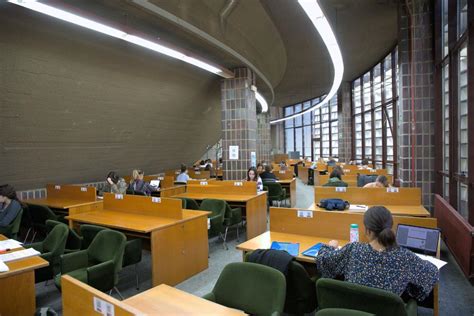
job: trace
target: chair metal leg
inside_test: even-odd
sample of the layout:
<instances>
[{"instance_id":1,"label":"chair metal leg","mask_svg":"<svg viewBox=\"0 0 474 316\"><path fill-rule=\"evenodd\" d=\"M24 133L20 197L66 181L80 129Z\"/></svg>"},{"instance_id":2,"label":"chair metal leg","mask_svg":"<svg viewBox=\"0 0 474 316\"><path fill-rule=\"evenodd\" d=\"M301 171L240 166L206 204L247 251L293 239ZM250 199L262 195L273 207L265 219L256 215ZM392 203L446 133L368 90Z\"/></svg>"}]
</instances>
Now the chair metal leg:
<instances>
[{"instance_id":1,"label":"chair metal leg","mask_svg":"<svg viewBox=\"0 0 474 316\"><path fill-rule=\"evenodd\" d=\"M32 230L32 227L30 227L27 232L23 243L26 243L31 230Z\"/></svg>"},{"instance_id":2,"label":"chair metal leg","mask_svg":"<svg viewBox=\"0 0 474 316\"><path fill-rule=\"evenodd\" d=\"M35 240L35 236L36 237L37 232L36 229L33 235L33 238L32 238L31 242L32 244Z\"/></svg>"},{"instance_id":3,"label":"chair metal leg","mask_svg":"<svg viewBox=\"0 0 474 316\"><path fill-rule=\"evenodd\" d=\"M221 237L223 241L223 245L225 250L228 250L228 246L227 245L226 240L228 229L228 228L227 226L224 234L223 236L221 232L220 234L220 238Z\"/></svg>"},{"instance_id":4,"label":"chair metal leg","mask_svg":"<svg viewBox=\"0 0 474 316\"><path fill-rule=\"evenodd\" d=\"M237 232L237 241L240 241L239 234L239 225L236 226Z\"/></svg>"},{"instance_id":5,"label":"chair metal leg","mask_svg":"<svg viewBox=\"0 0 474 316\"><path fill-rule=\"evenodd\" d=\"M136 289L139 290L139 282L138 267L138 263L136 263L135 266L136 282Z\"/></svg>"},{"instance_id":6,"label":"chair metal leg","mask_svg":"<svg viewBox=\"0 0 474 316\"><path fill-rule=\"evenodd\" d=\"M119 296L121 300L124 300L124 298L120 292L117 287L114 287L110 292L111 294L112 290L115 290Z\"/></svg>"}]
</instances>

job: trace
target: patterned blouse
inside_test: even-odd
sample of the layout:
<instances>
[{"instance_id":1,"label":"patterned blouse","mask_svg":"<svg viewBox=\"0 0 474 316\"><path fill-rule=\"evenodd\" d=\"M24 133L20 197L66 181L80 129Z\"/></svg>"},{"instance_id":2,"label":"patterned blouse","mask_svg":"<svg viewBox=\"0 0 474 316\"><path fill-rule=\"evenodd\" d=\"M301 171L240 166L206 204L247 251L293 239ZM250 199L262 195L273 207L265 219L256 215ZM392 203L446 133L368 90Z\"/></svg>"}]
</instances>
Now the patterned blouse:
<instances>
[{"instance_id":1,"label":"patterned blouse","mask_svg":"<svg viewBox=\"0 0 474 316\"><path fill-rule=\"evenodd\" d=\"M401 295L406 290L409 295L420 301L426 298L439 279L439 272L436 266L429 262L421 259L412 252L404 248L397 247L381 252L374 250L368 243L354 243L348 244L338 251L331 246L323 245L316 259L317 268L324 278L334 278L338 276L344 276L345 281L382 289Z\"/></svg>"}]
</instances>

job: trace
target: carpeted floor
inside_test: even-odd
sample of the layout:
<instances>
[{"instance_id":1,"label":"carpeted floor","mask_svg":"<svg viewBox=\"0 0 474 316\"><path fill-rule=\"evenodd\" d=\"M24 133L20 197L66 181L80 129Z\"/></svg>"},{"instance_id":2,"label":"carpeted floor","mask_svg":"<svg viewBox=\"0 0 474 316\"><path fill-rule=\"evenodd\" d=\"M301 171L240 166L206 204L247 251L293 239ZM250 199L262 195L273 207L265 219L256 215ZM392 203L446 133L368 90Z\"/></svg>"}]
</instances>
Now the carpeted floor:
<instances>
[{"instance_id":1,"label":"carpeted floor","mask_svg":"<svg viewBox=\"0 0 474 316\"><path fill-rule=\"evenodd\" d=\"M474 316L474 289L464 276L444 244L441 253L441 258L449 263L441 269L440 295L440 315L463 316ZM229 233L228 242L229 250L224 249L221 241L214 239L210 241L210 249L209 268L195 276L179 284L177 288L196 295L201 296L209 292L213 287L220 273L225 265L232 262L238 262L242 260L242 253L236 250L234 246L243 241L242 235L240 241L236 240L235 229ZM151 257L149 252L144 251L143 261L138 266L140 285L138 292L135 287L135 267L128 267L121 271L118 289L125 298L132 296L151 287ZM37 302L38 307L48 306L61 313L62 309L60 293L50 281L49 284L42 283L36 284ZM313 202L313 187L305 185L297 179L297 208L308 208ZM429 309L419 308L418 315L432 315L433 311ZM114 297L118 298L117 294L113 293Z\"/></svg>"}]
</instances>

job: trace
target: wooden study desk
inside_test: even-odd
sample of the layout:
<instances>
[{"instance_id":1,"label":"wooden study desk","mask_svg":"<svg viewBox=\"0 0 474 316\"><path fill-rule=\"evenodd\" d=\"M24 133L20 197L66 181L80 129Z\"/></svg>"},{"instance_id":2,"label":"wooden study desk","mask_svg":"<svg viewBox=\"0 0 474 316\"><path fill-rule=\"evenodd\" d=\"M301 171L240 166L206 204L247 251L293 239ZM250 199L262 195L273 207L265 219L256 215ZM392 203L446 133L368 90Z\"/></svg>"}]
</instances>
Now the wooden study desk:
<instances>
[{"instance_id":1,"label":"wooden study desk","mask_svg":"<svg viewBox=\"0 0 474 316\"><path fill-rule=\"evenodd\" d=\"M430 217L431 215L427 209L422 205L384 205L393 215L404 216ZM326 211L326 210L317 206L315 202L307 209L311 210ZM356 211L346 210L343 212L354 213L364 213L364 211ZM369 208L374 205L368 205Z\"/></svg>"},{"instance_id":2,"label":"wooden study desk","mask_svg":"<svg viewBox=\"0 0 474 316\"><path fill-rule=\"evenodd\" d=\"M22 202L29 204L49 206L55 213L62 215L75 214L101 209L102 205L102 201L97 199L95 187L86 187L75 185L59 185L47 184L47 197L40 199L33 199L23 200Z\"/></svg>"},{"instance_id":3,"label":"wooden study desk","mask_svg":"<svg viewBox=\"0 0 474 316\"><path fill-rule=\"evenodd\" d=\"M188 210L182 210L182 201L175 199L150 197L130 195L120 195L105 193L104 198L104 206L103 210L71 215L67 217L72 228L84 223L108 227L121 231L127 235L141 238L150 249L152 257L152 284L155 286L163 283L171 285L175 285L208 268L208 252L207 219L209 212Z\"/></svg>"},{"instance_id":4,"label":"wooden study desk","mask_svg":"<svg viewBox=\"0 0 474 316\"><path fill-rule=\"evenodd\" d=\"M298 212L298 209L290 208L276 208L270 207L270 231L263 234L238 245L236 248L242 251L244 256L248 252L258 249L268 249L273 241L277 241L300 242L300 254L296 259L303 262L314 263L314 258L302 256L302 252L319 242L327 242L333 239L338 240L341 246L345 245L350 239L350 224L358 224L359 228L359 238L360 242L368 242L365 232L363 222L363 214L333 211L331 212L315 210L311 212L310 216ZM396 230L398 224L402 224L432 228L437 228L437 218L399 216L393 216L393 229ZM433 306L435 315L438 315L438 285L436 285L433 290L434 297Z\"/></svg>"},{"instance_id":5,"label":"wooden study desk","mask_svg":"<svg viewBox=\"0 0 474 316\"><path fill-rule=\"evenodd\" d=\"M286 192L289 192L290 196L290 207L295 207L296 205L296 179L294 178L290 179L280 180L276 181L281 184L282 188L286 188Z\"/></svg>"},{"instance_id":6,"label":"wooden study desk","mask_svg":"<svg viewBox=\"0 0 474 316\"><path fill-rule=\"evenodd\" d=\"M116 299L98 290L67 275L64 275L61 280L62 288L62 299L63 313L65 316L88 315L100 315L95 309L95 302L100 302L104 309L114 310L114 315L121 316L154 315L218 315L229 316L246 315L241 311L226 307L163 284L133 296L122 301Z\"/></svg>"},{"instance_id":7,"label":"wooden study desk","mask_svg":"<svg viewBox=\"0 0 474 316\"><path fill-rule=\"evenodd\" d=\"M9 268L9 272L0 272L0 315L4 316L17 315L33 315L36 309L35 278L34 270L50 265L47 261L38 256L35 256L5 263ZM0 240L4 240L9 239L0 234ZM19 248L12 251L25 249L23 248Z\"/></svg>"},{"instance_id":8,"label":"wooden study desk","mask_svg":"<svg viewBox=\"0 0 474 316\"><path fill-rule=\"evenodd\" d=\"M357 187L357 173L353 173L355 174L346 174L342 176L342 181L346 182L347 183L349 187ZM315 186L321 186L327 183L329 179L329 174L323 175L317 174L316 172L315 177ZM389 184L393 183L393 179L392 175L388 175L386 176Z\"/></svg>"},{"instance_id":9,"label":"wooden study desk","mask_svg":"<svg viewBox=\"0 0 474 316\"><path fill-rule=\"evenodd\" d=\"M298 164L300 165L297 165L298 170L297 174L298 176L304 184L308 184L309 178L309 172L310 166L303 166L302 164Z\"/></svg>"},{"instance_id":10,"label":"wooden study desk","mask_svg":"<svg viewBox=\"0 0 474 316\"><path fill-rule=\"evenodd\" d=\"M244 216L246 216L247 228L247 238L252 238L266 231L267 229L267 192L263 192L257 193L256 182L250 181L216 181L212 182L205 182L201 185L187 185L187 192L173 196L176 198L189 198L200 201L207 199L217 199L227 201L231 206L242 207Z\"/></svg>"}]
</instances>

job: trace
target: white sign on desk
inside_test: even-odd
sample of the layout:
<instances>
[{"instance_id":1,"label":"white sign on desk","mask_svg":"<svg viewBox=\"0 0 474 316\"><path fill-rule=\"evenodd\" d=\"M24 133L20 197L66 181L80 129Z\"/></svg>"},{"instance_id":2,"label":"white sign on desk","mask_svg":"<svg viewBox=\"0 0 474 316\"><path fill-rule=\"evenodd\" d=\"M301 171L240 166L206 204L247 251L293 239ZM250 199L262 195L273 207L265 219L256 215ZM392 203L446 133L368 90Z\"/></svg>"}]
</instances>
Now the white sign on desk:
<instances>
[{"instance_id":1,"label":"white sign on desk","mask_svg":"<svg viewBox=\"0 0 474 316\"><path fill-rule=\"evenodd\" d=\"M87 192L87 187L81 187L81 192Z\"/></svg>"},{"instance_id":2,"label":"white sign on desk","mask_svg":"<svg viewBox=\"0 0 474 316\"><path fill-rule=\"evenodd\" d=\"M155 203L161 203L161 198L157 197L152 197L152 202Z\"/></svg>"},{"instance_id":3,"label":"white sign on desk","mask_svg":"<svg viewBox=\"0 0 474 316\"><path fill-rule=\"evenodd\" d=\"M99 313L106 316L113 316L115 315L114 310L114 305L110 303L96 297L94 297L93 302L94 306L94 310Z\"/></svg>"},{"instance_id":4,"label":"white sign on desk","mask_svg":"<svg viewBox=\"0 0 474 316\"><path fill-rule=\"evenodd\" d=\"M243 182L239 181L235 181L237 182L234 182L234 186L243 186Z\"/></svg>"},{"instance_id":5,"label":"white sign on desk","mask_svg":"<svg viewBox=\"0 0 474 316\"><path fill-rule=\"evenodd\" d=\"M61 186L59 185L55 185L55 189L58 190L62 189L61 188Z\"/></svg>"},{"instance_id":6,"label":"white sign on desk","mask_svg":"<svg viewBox=\"0 0 474 316\"><path fill-rule=\"evenodd\" d=\"M232 160L238 160L239 158L239 146L229 146L229 159Z\"/></svg>"},{"instance_id":7,"label":"white sign on desk","mask_svg":"<svg viewBox=\"0 0 474 316\"><path fill-rule=\"evenodd\" d=\"M387 187L387 193L397 193L399 192L399 188L397 187Z\"/></svg>"},{"instance_id":8,"label":"white sign on desk","mask_svg":"<svg viewBox=\"0 0 474 316\"><path fill-rule=\"evenodd\" d=\"M297 213L297 217L302 218L313 218L313 211L309 210L298 210Z\"/></svg>"},{"instance_id":9,"label":"white sign on desk","mask_svg":"<svg viewBox=\"0 0 474 316\"><path fill-rule=\"evenodd\" d=\"M335 192L345 192L347 191L346 187L335 187Z\"/></svg>"}]
</instances>

